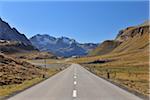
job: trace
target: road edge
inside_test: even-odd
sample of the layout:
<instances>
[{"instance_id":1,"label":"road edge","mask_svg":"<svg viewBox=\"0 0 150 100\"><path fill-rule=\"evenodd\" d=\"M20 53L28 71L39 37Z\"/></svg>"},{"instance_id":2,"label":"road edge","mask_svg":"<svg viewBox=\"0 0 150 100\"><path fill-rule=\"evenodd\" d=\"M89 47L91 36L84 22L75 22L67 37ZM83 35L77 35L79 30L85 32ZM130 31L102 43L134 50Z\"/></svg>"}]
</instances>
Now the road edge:
<instances>
[{"instance_id":1,"label":"road edge","mask_svg":"<svg viewBox=\"0 0 150 100\"><path fill-rule=\"evenodd\" d=\"M9 95L2 98L0 98L0 100L6 100L22 92L27 90L28 89L33 87L43 82L57 74L67 69L69 67L67 67L57 73L55 73L49 76L38 82L32 85L27 87L22 90L19 90Z\"/></svg>"},{"instance_id":2,"label":"road edge","mask_svg":"<svg viewBox=\"0 0 150 100\"><path fill-rule=\"evenodd\" d=\"M132 94L139 97L140 98L144 100L149 100L150 98L149 96L146 96L137 92L138 91L131 90L124 86L118 83L108 79L104 77L99 76L95 73L91 71L90 71L87 69L85 68L87 67L83 67L85 66L78 64L85 69L98 77L105 80L106 81L113 84L114 85Z\"/></svg>"}]
</instances>

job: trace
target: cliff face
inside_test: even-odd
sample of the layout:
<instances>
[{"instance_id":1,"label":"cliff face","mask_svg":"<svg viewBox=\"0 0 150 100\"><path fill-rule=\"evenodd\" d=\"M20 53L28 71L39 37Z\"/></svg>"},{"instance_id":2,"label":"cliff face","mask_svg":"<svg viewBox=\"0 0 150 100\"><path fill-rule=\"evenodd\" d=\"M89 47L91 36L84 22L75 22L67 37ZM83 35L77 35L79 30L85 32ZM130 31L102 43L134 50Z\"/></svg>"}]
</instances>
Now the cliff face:
<instances>
[{"instance_id":1,"label":"cliff face","mask_svg":"<svg viewBox=\"0 0 150 100\"><path fill-rule=\"evenodd\" d=\"M136 26L128 27L120 31L119 32L117 36L114 40L107 40L100 44L97 48L92 51L89 55L102 55L110 53L117 53L124 52L135 51L144 49L148 50L147 49L149 45L149 32L150 34L149 26L149 22L144 22L146 23Z\"/></svg>"},{"instance_id":2,"label":"cliff face","mask_svg":"<svg viewBox=\"0 0 150 100\"><path fill-rule=\"evenodd\" d=\"M149 32L149 25L144 25L146 26L131 27L129 27L123 30L121 30L115 40L118 41L122 42L127 41L127 40L132 38L136 36L140 36L139 37L143 35L144 34L150 33Z\"/></svg>"}]
</instances>

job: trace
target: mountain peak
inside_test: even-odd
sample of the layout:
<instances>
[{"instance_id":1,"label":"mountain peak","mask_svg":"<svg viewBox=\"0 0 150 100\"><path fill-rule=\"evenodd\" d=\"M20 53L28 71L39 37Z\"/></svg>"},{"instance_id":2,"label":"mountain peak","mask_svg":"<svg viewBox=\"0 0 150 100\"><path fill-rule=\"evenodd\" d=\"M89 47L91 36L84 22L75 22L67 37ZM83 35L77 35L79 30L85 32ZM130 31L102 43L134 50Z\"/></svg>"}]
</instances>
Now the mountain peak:
<instances>
[{"instance_id":1,"label":"mountain peak","mask_svg":"<svg viewBox=\"0 0 150 100\"><path fill-rule=\"evenodd\" d=\"M30 51L35 50L37 49L33 47L31 43L24 34L21 34L17 29L13 27L13 28L10 27L8 23L4 21L0 18L0 40L2 41L6 41L6 43L4 42L1 43L0 50L2 52L10 53L19 52Z\"/></svg>"},{"instance_id":2,"label":"mountain peak","mask_svg":"<svg viewBox=\"0 0 150 100\"><path fill-rule=\"evenodd\" d=\"M47 35L43 34L45 35L38 35L38 36L36 35L31 38L30 39L30 40L34 46L38 48L39 50L44 51L49 51L55 54L55 55L68 57L70 56L79 55L83 55L87 54L87 52L93 48L94 48L98 45L97 44L93 44L89 45L85 44L86 45L82 44L81 44L77 42L76 41L76 40L68 38L69 37L64 37L64 36L57 38Z\"/></svg>"},{"instance_id":3,"label":"mountain peak","mask_svg":"<svg viewBox=\"0 0 150 100\"><path fill-rule=\"evenodd\" d=\"M64 41L62 42L66 43L71 44L73 43L77 43L76 40L66 37L63 36L57 39Z\"/></svg>"},{"instance_id":4,"label":"mountain peak","mask_svg":"<svg viewBox=\"0 0 150 100\"><path fill-rule=\"evenodd\" d=\"M2 21L2 18L0 16L0 21Z\"/></svg>"},{"instance_id":5,"label":"mountain peak","mask_svg":"<svg viewBox=\"0 0 150 100\"><path fill-rule=\"evenodd\" d=\"M8 23L4 21L0 18L0 39L14 41L18 41L23 43L27 45L33 45L31 43L24 34L19 33L17 29L13 27L13 28L10 27Z\"/></svg>"}]
</instances>

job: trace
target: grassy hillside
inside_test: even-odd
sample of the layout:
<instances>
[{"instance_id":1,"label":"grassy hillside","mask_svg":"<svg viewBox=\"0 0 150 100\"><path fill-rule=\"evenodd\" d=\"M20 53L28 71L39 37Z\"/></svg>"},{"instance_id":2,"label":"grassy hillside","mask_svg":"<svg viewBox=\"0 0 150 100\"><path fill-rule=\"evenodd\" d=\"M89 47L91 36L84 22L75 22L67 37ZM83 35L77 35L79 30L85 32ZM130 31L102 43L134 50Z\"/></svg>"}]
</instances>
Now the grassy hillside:
<instances>
[{"instance_id":1,"label":"grassy hillside","mask_svg":"<svg viewBox=\"0 0 150 100\"><path fill-rule=\"evenodd\" d=\"M29 79L29 80L33 78L43 76L41 75L45 74L43 70L42 69L31 64L27 62L12 58L2 54L0 54L0 75L1 73L0 77L1 75L0 80L0 85L6 85L15 84L19 84L23 82L24 81Z\"/></svg>"},{"instance_id":2,"label":"grassy hillside","mask_svg":"<svg viewBox=\"0 0 150 100\"><path fill-rule=\"evenodd\" d=\"M120 45L120 42L112 40L107 40L105 41L101 44L94 50L89 53L89 55L100 55L109 53L113 50L119 45Z\"/></svg>"},{"instance_id":3,"label":"grassy hillside","mask_svg":"<svg viewBox=\"0 0 150 100\"><path fill-rule=\"evenodd\" d=\"M133 51L141 49L147 48L149 44L149 25L145 24L141 24L140 26L129 27L123 30L119 31L119 32L115 40L107 40L102 43L94 50L89 53L90 56L101 55L107 54L110 53L117 53L124 52Z\"/></svg>"},{"instance_id":4,"label":"grassy hillside","mask_svg":"<svg viewBox=\"0 0 150 100\"><path fill-rule=\"evenodd\" d=\"M4 54L0 53L0 99L2 99L15 93L23 90L38 83L55 74L66 68L69 65L65 64L55 64L55 67L46 67L46 68L30 64L27 59L20 59L12 57L9 56ZM45 64L45 62L43 62L40 64ZM46 62L47 64L48 62L48 61ZM21 53L20 55L22 55ZM33 53L32 55L34 55Z\"/></svg>"},{"instance_id":5,"label":"grassy hillside","mask_svg":"<svg viewBox=\"0 0 150 100\"><path fill-rule=\"evenodd\" d=\"M19 58L20 59L31 59L29 60L36 59L46 59L44 58L48 59L52 58L50 59L58 59L56 58L58 57L53 54L49 52L45 52L33 51L29 51L31 52L26 52L22 53L24 52L18 53L13 53L8 55L10 56L17 59ZM6 55L7 55L7 54L6 53Z\"/></svg>"},{"instance_id":6,"label":"grassy hillside","mask_svg":"<svg viewBox=\"0 0 150 100\"><path fill-rule=\"evenodd\" d=\"M129 90L138 92L139 93L146 96L147 94L147 97L150 93L149 92L149 54L149 50L148 49L149 48L138 51L130 52L116 53L100 56L96 56L79 58L73 59L72 62L81 64L90 71L101 77L107 78L107 72L111 73L110 74L110 80L128 88ZM102 63L89 63L97 60L111 60L110 62Z\"/></svg>"},{"instance_id":7,"label":"grassy hillside","mask_svg":"<svg viewBox=\"0 0 150 100\"><path fill-rule=\"evenodd\" d=\"M113 50L112 53L127 52L132 51L136 51L140 50L138 51L145 49L147 49L149 45L149 34L143 34L142 36L138 36L138 35L126 41L125 41Z\"/></svg>"},{"instance_id":8,"label":"grassy hillside","mask_svg":"<svg viewBox=\"0 0 150 100\"><path fill-rule=\"evenodd\" d=\"M90 56L79 58L74 58L71 62L82 64L86 69L99 76L114 82L121 85L122 86L128 88L130 91L135 92L147 98L150 93L149 90L149 33L150 35L149 29L149 25L147 28L147 24L142 24L142 26L134 27L130 27L120 32L115 40L107 41L105 41L92 52L91 51ZM110 76L108 79L108 72ZM99 62L101 61L107 61L105 62ZM120 42L120 44L116 43Z\"/></svg>"}]
</instances>

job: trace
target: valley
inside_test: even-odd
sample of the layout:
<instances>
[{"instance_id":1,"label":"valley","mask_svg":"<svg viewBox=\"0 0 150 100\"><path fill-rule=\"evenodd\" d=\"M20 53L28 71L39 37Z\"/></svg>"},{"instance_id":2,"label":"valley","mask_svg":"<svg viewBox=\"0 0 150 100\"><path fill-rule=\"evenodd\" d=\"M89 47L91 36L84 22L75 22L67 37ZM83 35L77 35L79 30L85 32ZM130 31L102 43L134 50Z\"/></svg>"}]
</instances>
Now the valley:
<instances>
[{"instance_id":1,"label":"valley","mask_svg":"<svg viewBox=\"0 0 150 100\"><path fill-rule=\"evenodd\" d=\"M57 38L46 34L38 34L33 36L29 39L23 34L20 33L16 28L10 27L8 23L0 19L0 99L23 100L29 97L28 99L37 99L38 95L41 95L41 91L37 90L41 89L43 93L38 99L45 99L50 98L54 100L60 100L59 94L62 96L63 100L71 100L75 98L79 98L87 100L90 100L94 98L94 100L99 100L99 98L103 98L109 100L115 95L114 100L120 100L120 98L132 100L138 100L142 99L147 100L149 99L149 47L149 20L139 25L131 26L125 28L119 31L115 39L110 40L106 40L101 43L80 43L73 39L66 37L62 36ZM109 89L116 92L110 92ZM95 88L98 92L94 92ZM71 96L72 90L73 92L73 96Z\"/></svg>"}]
</instances>

